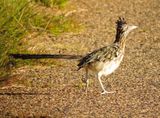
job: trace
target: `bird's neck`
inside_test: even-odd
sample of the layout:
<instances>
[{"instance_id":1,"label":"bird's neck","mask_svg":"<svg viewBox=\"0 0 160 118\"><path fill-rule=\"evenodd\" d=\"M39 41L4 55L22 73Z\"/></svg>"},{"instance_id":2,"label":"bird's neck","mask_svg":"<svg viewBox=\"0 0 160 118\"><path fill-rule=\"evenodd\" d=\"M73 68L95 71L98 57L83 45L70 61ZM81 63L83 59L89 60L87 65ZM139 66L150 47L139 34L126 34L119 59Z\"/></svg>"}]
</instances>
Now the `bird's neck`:
<instances>
[{"instance_id":1,"label":"bird's neck","mask_svg":"<svg viewBox=\"0 0 160 118\"><path fill-rule=\"evenodd\" d=\"M126 36L128 36L121 30L122 31L117 31L114 43L116 43L121 47L119 48L125 49L126 40Z\"/></svg>"}]
</instances>

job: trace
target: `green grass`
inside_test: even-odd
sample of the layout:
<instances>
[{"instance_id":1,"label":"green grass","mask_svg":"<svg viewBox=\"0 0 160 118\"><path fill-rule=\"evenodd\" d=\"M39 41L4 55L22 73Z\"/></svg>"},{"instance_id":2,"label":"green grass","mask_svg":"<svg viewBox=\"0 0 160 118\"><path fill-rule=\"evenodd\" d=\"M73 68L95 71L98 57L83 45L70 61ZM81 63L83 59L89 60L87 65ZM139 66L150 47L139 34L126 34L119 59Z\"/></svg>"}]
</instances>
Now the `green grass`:
<instances>
[{"instance_id":1,"label":"green grass","mask_svg":"<svg viewBox=\"0 0 160 118\"><path fill-rule=\"evenodd\" d=\"M5 66L8 61L8 57L7 55L10 51L12 49L14 50L19 39L20 39L24 36L27 31L27 30L24 23L25 21L23 20L27 18L27 15L25 13L26 12L29 12L30 9L26 9L27 4L28 5L27 1L20 2L20 0L1 0L0 3L0 28L1 26L0 33L0 52L0 66ZM26 18L22 19L23 15L25 17ZM24 10L25 8L25 11Z\"/></svg>"},{"instance_id":2,"label":"green grass","mask_svg":"<svg viewBox=\"0 0 160 118\"><path fill-rule=\"evenodd\" d=\"M54 6L55 7L56 6L60 8L64 7L68 1L69 0L33 0L38 3L42 3L44 5L49 7L53 7Z\"/></svg>"},{"instance_id":3,"label":"green grass","mask_svg":"<svg viewBox=\"0 0 160 118\"><path fill-rule=\"evenodd\" d=\"M41 33L42 32L48 32L56 36L57 36L65 32L68 32L75 31L75 30L77 26L75 21L71 18L67 18L62 15L58 16L47 16L44 14L38 11L36 11L36 5L34 6L33 2L28 2L28 0L0 0L0 51L0 76L5 75L4 68L9 65L10 62L18 63L23 63L22 61L18 60L16 61L12 59L11 60L8 56L9 53L33 53L31 52L26 51L26 49L22 49L20 45L20 41L26 36L31 33L36 31L37 32ZM35 0L35 1L44 3L52 6L53 7L54 5L60 7L65 5L68 0ZM29 64L33 62L28 60L23 62Z\"/></svg>"}]
</instances>

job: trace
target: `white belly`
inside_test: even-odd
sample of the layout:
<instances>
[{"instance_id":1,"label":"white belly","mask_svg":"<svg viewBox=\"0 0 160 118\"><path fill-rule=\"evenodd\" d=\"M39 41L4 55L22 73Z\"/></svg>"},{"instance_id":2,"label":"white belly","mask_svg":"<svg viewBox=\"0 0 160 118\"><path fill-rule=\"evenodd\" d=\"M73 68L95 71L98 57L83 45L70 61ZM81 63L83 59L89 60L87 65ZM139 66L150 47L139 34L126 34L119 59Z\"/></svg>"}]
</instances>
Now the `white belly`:
<instances>
[{"instance_id":1,"label":"white belly","mask_svg":"<svg viewBox=\"0 0 160 118\"><path fill-rule=\"evenodd\" d=\"M110 74L116 70L119 66L123 58L123 55L119 55L118 57L113 60L109 62L106 62L105 65L104 65L102 70L101 71L102 75L105 75L106 76Z\"/></svg>"}]
</instances>

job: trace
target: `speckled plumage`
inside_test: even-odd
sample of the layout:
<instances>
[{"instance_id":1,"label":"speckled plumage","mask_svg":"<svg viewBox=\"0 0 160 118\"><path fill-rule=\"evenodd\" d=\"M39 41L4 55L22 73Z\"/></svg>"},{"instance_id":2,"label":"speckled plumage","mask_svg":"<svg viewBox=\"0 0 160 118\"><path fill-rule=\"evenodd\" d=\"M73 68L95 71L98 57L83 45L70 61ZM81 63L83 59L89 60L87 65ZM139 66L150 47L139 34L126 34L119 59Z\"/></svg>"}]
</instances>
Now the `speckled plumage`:
<instances>
[{"instance_id":1,"label":"speckled plumage","mask_svg":"<svg viewBox=\"0 0 160 118\"><path fill-rule=\"evenodd\" d=\"M110 93L112 92L107 92L104 87L101 81L101 76L106 76L110 74L116 70L119 66L123 58L125 49L126 37L129 33L132 30L136 28L136 26L133 26L127 25L126 20L125 22L124 18L119 18L116 23L117 24L117 28L115 40L113 44L103 47L88 54L81 59L79 64L78 65L78 70L82 68L86 68L86 77L87 87L88 85L88 69L91 70L97 74L97 77L100 83L103 90L103 93L101 94Z\"/></svg>"},{"instance_id":2,"label":"speckled plumage","mask_svg":"<svg viewBox=\"0 0 160 118\"><path fill-rule=\"evenodd\" d=\"M83 58L81 59L79 64L78 65L79 68L78 69L82 68L89 65L93 63L101 62L105 62L110 61L115 58L119 55L120 51L119 45L115 44L110 45L105 47L99 48L101 49L96 50L91 53L87 55Z\"/></svg>"}]
</instances>

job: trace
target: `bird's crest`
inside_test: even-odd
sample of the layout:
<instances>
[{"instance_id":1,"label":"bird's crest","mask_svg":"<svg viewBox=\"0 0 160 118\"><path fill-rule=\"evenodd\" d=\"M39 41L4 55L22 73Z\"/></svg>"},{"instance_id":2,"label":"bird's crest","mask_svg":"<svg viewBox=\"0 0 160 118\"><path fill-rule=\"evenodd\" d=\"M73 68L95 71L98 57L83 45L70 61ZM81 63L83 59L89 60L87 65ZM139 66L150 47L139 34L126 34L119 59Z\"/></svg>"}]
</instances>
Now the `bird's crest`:
<instances>
[{"instance_id":1,"label":"bird's crest","mask_svg":"<svg viewBox=\"0 0 160 118\"><path fill-rule=\"evenodd\" d=\"M121 38L121 34L123 34L124 30L123 32L124 25L126 25L127 24L124 18L120 17L119 18L116 22L117 27L116 31L117 29L116 34L116 40L113 42L119 42Z\"/></svg>"},{"instance_id":2,"label":"bird's crest","mask_svg":"<svg viewBox=\"0 0 160 118\"><path fill-rule=\"evenodd\" d=\"M123 25L127 24L124 18L120 17L119 18L116 22L118 30L119 29L123 28Z\"/></svg>"}]
</instances>

